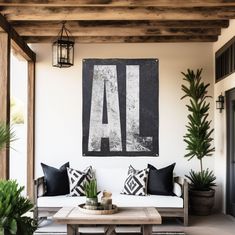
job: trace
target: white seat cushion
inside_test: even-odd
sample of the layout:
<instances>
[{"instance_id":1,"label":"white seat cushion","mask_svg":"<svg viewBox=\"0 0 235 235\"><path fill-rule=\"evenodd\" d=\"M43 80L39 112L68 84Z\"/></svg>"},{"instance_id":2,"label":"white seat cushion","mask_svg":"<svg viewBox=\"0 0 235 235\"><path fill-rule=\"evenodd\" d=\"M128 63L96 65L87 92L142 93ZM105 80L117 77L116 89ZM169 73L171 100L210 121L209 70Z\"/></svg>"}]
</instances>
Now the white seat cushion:
<instances>
[{"instance_id":1,"label":"white seat cushion","mask_svg":"<svg viewBox=\"0 0 235 235\"><path fill-rule=\"evenodd\" d=\"M183 208L183 199L176 196L167 196L155 195L139 196L127 195L117 194L113 194L112 198L113 204L115 204L120 207L129 207L127 206L136 207L141 207L139 206L148 207L153 207L164 208L162 207L171 208Z\"/></svg>"},{"instance_id":2,"label":"white seat cushion","mask_svg":"<svg viewBox=\"0 0 235 235\"><path fill-rule=\"evenodd\" d=\"M120 207L138 207L142 206L144 207L173 208L183 208L183 199L179 197L175 196L163 196L153 195L141 196L123 195L119 193L113 193L112 197L113 203ZM39 197L37 203L38 207L71 207L76 206L85 202L86 199L85 196L77 197L73 197L65 195L66 196L60 196L46 197L48 196Z\"/></svg>"}]
</instances>

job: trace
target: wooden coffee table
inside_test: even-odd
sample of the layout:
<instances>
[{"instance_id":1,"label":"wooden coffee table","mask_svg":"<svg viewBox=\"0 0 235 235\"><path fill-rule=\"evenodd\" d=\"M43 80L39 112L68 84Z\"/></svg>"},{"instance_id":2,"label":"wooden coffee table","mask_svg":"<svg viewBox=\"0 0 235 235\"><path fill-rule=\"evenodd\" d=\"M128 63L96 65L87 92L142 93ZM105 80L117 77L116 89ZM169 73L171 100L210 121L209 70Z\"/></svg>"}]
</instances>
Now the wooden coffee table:
<instances>
[{"instance_id":1,"label":"wooden coffee table","mask_svg":"<svg viewBox=\"0 0 235 235\"><path fill-rule=\"evenodd\" d=\"M152 235L152 225L161 224L161 217L157 210L153 207L124 207L118 208L118 212L114 214L108 215L92 215L80 212L78 207L64 207L57 212L53 217L53 219L56 223L65 224L67 225L67 235L79 235L78 229L80 225L104 225L105 229L104 234L107 235L112 235L116 234L115 229L116 225L137 225L141 226L141 230L143 235Z\"/></svg>"}]
</instances>

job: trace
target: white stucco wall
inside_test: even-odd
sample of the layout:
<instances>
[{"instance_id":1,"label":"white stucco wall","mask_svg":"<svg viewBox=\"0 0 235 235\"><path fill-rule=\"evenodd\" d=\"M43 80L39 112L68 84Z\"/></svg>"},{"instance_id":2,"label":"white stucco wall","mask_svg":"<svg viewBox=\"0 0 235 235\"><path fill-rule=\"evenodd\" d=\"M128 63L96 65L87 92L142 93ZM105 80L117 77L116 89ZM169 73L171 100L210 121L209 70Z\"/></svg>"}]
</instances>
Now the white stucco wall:
<instances>
[{"instance_id":1,"label":"white stucco wall","mask_svg":"<svg viewBox=\"0 0 235 235\"><path fill-rule=\"evenodd\" d=\"M72 167L82 169L88 165L96 167L107 167L111 168L120 167L126 168L130 164L138 168L145 168L148 162L160 167L176 162L175 174L183 176L188 173L191 168L199 170L199 163L196 159L189 162L183 157L185 153L185 145L182 138L185 133L185 125L187 121L187 111L185 106L186 100L181 101L180 99L183 94L181 90L182 78L181 71L186 71L187 68L195 69L200 68L204 68L203 77L205 81L213 84L213 64L212 43L165 43L158 44L151 43L147 44L76 44L75 53L75 66L65 69L54 68L51 64L51 44L32 44L31 47L37 53L36 74L36 163L36 176L42 175L40 163L41 162L58 167L65 162L69 160ZM86 58L159 58L159 125L160 129L159 134L159 157L82 157L82 59ZM205 166L214 169L214 157L205 159ZM213 88L211 85L209 94L213 95ZM212 108L211 113L213 113L214 105L212 100Z\"/></svg>"}]
</instances>

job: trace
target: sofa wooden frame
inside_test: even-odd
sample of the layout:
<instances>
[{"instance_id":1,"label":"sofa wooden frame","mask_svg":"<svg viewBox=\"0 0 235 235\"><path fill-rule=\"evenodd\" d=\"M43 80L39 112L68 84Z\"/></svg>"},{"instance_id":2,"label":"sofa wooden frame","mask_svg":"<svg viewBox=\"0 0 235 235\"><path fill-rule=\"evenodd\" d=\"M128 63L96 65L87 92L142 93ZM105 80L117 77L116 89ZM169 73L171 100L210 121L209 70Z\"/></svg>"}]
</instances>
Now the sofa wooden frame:
<instances>
[{"instance_id":1,"label":"sofa wooden frame","mask_svg":"<svg viewBox=\"0 0 235 235\"><path fill-rule=\"evenodd\" d=\"M183 193L182 195L183 201L183 208L156 208L162 217L174 217L183 219L183 222L184 226L188 226L188 184L187 180L181 177L174 177L174 181L181 185ZM46 189L44 177L41 177L35 180L35 208L34 215L37 219L45 217L49 217L56 213L61 207L38 207L37 202L37 198L43 196L46 191Z\"/></svg>"}]
</instances>

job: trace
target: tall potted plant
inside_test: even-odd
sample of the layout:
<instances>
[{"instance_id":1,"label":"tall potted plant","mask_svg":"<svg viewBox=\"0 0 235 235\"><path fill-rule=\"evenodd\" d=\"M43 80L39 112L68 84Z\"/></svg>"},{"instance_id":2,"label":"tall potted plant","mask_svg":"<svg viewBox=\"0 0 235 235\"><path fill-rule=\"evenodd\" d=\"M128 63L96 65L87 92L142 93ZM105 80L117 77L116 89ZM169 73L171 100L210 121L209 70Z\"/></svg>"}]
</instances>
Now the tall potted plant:
<instances>
[{"instance_id":1,"label":"tall potted plant","mask_svg":"<svg viewBox=\"0 0 235 235\"><path fill-rule=\"evenodd\" d=\"M214 204L214 199L215 191L213 188L215 185L215 177L213 172L208 169L204 169L203 164L203 158L207 156L211 156L215 150L212 144L213 139L212 134L214 130L211 126L211 120L209 120L209 113L210 103L206 100L211 96L208 96L208 88L210 84L206 84L203 82L201 77L202 69L197 69L196 73L192 70L188 69L186 74L182 72L184 77L183 80L187 82L187 85L182 85L182 89L185 94L181 99L188 98L190 103L186 105L189 112L188 117L188 124L186 125L187 131L184 137L184 141L187 146L186 148L187 152L184 156L189 160L196 158L199 160L200 170L196 171L192 169L186 177L191 181L189 193L190 205L191 213L199 215L206 215L210 214Z\"/></svg>"}]
</instances>

